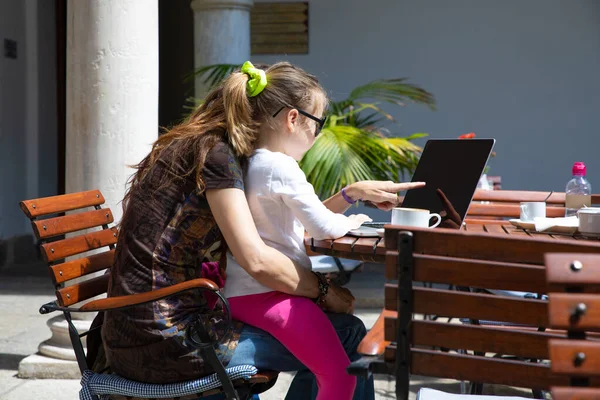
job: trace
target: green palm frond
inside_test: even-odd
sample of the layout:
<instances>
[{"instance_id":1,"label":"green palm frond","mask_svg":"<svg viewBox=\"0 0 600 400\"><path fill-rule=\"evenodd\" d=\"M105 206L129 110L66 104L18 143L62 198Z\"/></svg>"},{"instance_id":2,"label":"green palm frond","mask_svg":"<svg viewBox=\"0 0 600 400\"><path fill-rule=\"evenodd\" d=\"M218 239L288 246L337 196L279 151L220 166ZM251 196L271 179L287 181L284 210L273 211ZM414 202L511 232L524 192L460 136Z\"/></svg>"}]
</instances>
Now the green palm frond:
<instances>
[{"instance_id":1,"label":"green palm frond","mask_svg":"<svg viewBox=\"0 0 600 400\"><path fill-rule=\"evenodd\" d=\"M350 183L362 180L389 180L398 181L401 175L414 171L421 149L410 141L413 137L388 139L382 137L379 133L345 125L337 125L324 128L316 143L305 155L299 164L320 197L325 198L337 192Z\"/></svg>"},{"instance_id":2,"label":"green palm frond","mask_svg":"<svg viewBox=\"0 0 600 400\"><path fill-rule=\"evenodd\" d=\"M410 100L414 102L426 105L435 111L435 101L433 95L417 85L406 82L408 78L398 78L396 79L385 79L375 80L363 85L357 87L352 90L348 98L341 103L355 102L361 99L372 99L386 102L401 106L405 105L406 100Z\"/></svg>"}]
</instances>

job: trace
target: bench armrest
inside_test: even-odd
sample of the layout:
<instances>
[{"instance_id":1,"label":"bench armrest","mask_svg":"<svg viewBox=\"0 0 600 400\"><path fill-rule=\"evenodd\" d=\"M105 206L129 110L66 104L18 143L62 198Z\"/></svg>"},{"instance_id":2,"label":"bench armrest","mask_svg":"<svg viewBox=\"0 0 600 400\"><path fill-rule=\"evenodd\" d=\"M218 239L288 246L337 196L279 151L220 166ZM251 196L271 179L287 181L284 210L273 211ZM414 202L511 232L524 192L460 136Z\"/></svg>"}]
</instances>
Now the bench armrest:
<instances>
[{"instance_id":1,"label":"bench armrest","mask_svg":"<svg viewBox=\"0 0 600 400\"><path fill-rule=\"evenodd\" d=\"M384 340L384 323L386 317L390 317L397 318L397 312L384 309L371 329L363 339L359 345L357 350L359 354L370 356L375 356L382 355L386 347L390 342Z\"/></svg>"},{"instance_id":2,"label":"bench armrest","mask_svg":"<svg viewBox=\"0 0 600 400\"><path fill-rule=\"evenodd\" d=\"M122 296L111 297L95 300L85 304L78 308L61 307L55 302L48 303L42 306L39 311L42 315L55 311L78 312L95 312L120 309L156 301L179 293L185 291L194 289L207 290L218 292L219 288L213 281L203 278L198 278L148 292Z\"/></svg>"}]
</instances>

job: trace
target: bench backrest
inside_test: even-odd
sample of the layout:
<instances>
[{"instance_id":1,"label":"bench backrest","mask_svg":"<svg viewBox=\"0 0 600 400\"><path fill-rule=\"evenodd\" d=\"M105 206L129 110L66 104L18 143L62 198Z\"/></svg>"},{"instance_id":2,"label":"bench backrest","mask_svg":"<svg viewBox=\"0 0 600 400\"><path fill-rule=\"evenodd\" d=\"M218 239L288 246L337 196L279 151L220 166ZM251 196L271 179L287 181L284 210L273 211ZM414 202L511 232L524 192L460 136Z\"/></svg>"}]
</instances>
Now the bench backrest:
<instances>
[{"instance_id":1,"label":"bench backrest","mask_svg":"<svg viewBox=\"0 0 600 400\"><path fill-rule=\"evenodd\" d=\"M58 304L62 306L69 306L107 292L109 274L98 276L67 286L71 280L84 277L92 273L104 270L112 266L118 232L116 227L108 227L114 220L111 210L100 206L105 202L103 195L97 190L82 192L23 201L19 204L22 210L31 221L34 234L40 242L40 251L49 268L51 277L55 285ZM73 260L65 261L66 258L86 253L92 250L102 251L92 255L87 255Z\"/></svg>"},{"instance_id":2,"label":"bench backrest","mask_svg":"<svg viewBox=\"0 0 600 400\"><path fill-rule=\"evenodd\" d=\"M566 254L547 254L546 259L549 294L549 322L552 328L568 330L568 338L550 340L549 345L552 372L557 375L568 378L571 387L555 385L552 389L552 397L557 400L576 399L600 399L600 388L588 386L600 386L600 341L597 333L600 329L600 254Z\"/></svg>"},{"instance_id":3,"label":"bench backrest","mask_svg":"<svg viewBox=\"0 0 600 400\"><path fill-rule=\"evenodd\" d=\"M536 389L547 389L555 382L548 365L528 361L549 359L547 342L549 338L561 337L559 333L542 332L549 326L546 300L514 297L487 293L473 288L526 292L540 295L546 293L544 258L546 252L600 251L600 243L593 249L582 242L532 238L444 229L430 229L386 227L385 235L386 257L386 278L398 282L385 285L385 306L387 310L398 311L398 317L387 317L385 323L385 340L392 342L383 354L387 363L395 363L397 376L397 398L407 400L409 374L450 378L474 382L503 384ZM476 323L480 320L501 321L505 326L492 327L422 320L418 314L464 319ZM513 360L482 356L485 352L517 357ZM417 282L441 283L434 288L425 287ZM506 323L522 325L507 327ZM455 290L469 287L469 291ZM448 349L462 353L451 353ZM469 350L473 355L463 353Z\"/></svg>"}]
</instances>

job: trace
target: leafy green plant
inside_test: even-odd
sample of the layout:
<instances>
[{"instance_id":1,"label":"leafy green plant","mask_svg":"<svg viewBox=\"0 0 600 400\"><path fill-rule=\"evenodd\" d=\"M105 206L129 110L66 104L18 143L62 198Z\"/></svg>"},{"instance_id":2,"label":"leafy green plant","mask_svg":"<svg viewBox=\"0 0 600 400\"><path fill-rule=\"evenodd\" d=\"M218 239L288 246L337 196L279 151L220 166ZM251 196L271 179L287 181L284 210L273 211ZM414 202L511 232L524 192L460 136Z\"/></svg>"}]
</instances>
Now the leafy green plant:
<instances>
[{"instance_id":1,"label":"leafy green plant","mask_svg":"<svg viewBox=\"0 0 600 400\"><path fill-rule=\"evenodd\" d=\"M420 87L407 82L407 78L376 80L354 88L346 99L330 103L327 122L313 147L308 151L300 162L300 166L320 197L325 198L335 193L348 184L361 180L387 180L398 181L414 172L422 149L413 143L414 139L425 137L426 133L416 133L406 137L390 137L388 129L382 127L384 122L396 122L393 117L378 106L381 102L403 107L409 101L425 105L435 111L435 101L433 95ZM204 78L203 83L210 87L217 84L230 73L240 67L233 64L218 64L202 67L189 75L190 80L199 75Z\"/></svg>"}]
</instances>

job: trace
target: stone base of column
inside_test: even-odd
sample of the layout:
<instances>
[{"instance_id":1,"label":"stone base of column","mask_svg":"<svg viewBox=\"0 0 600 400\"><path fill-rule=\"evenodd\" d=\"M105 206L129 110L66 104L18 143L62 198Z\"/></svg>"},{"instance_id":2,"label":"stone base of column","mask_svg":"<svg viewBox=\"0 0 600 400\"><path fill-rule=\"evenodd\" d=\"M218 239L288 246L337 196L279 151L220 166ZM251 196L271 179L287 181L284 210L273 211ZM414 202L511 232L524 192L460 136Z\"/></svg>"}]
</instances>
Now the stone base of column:
<instances>
[{"instance_id":1,"label":"stone base of column","mask_svg":"<svg viewBox=\"0 0 600 400\"><path fill-rule=\"evenodd\" d=\"M77 362L69 360L63 360L49 357L36 353L25 358L19 363L18 376L20 378L31 379L81 379L81 374Z\"/></svg>"},{"instance_id":2,"label":"stone base of column","mask_svg":"<svg viewBox=\"0 0 600 400\"><path fill-rule=\"evenodd\" d=\"M81 375L73 348L69 336L68 325L63 315L58 315L48 320L47 325L50 329L52 333L52 337L40 344L38 348L39 352L24 359L19 363L18 377L22 378L41 379L79 379ZM72 321L78 331L83 332L89 330L92 320L79 320L73 319ZM83 344L85 349L85 338Z\"/></svg>"}]
</instances>

